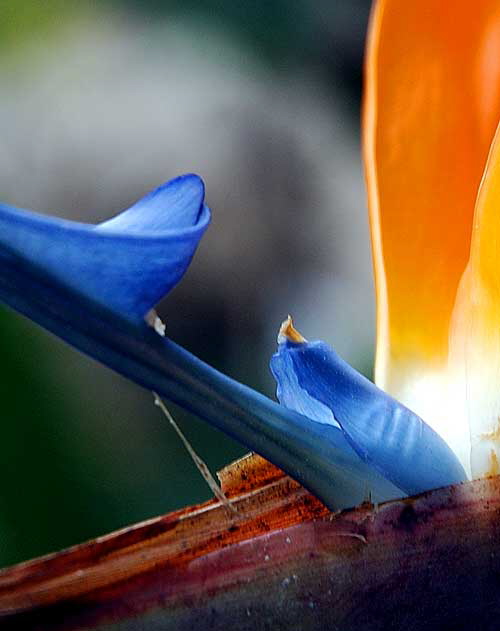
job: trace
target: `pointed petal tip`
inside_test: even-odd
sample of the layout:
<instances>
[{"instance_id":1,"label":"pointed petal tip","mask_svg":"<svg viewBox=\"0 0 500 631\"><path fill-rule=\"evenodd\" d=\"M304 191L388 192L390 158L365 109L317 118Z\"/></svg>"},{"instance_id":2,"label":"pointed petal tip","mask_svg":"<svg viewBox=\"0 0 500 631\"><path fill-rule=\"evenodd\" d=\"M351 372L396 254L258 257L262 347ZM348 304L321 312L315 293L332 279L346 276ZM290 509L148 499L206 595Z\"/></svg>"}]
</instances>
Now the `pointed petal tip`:
<instances>
[{"instance_id":1,"label":"pointed petal tip","mask_svg":"<svg viewBox=\"0 0 500 631\"><path fill-rule=\"evenodd\" d=\"M184 174L164 183L141 198L130 207L109 220L103 222L97 226L99 232L105 231L126 232L133 234L178 230L196 230L202 225L206 227L210 220L210 211L204 203L205 187L203 180L197 174Z\"/></svg>"},{"instance_id":2,"label":"pointed petal tip","mask_svg":"<svg viewBox=\"0 0 500 631\"><path fill-rule=\"evenodd\" d=\"M307 339L303 337L298 330L295 329L291 315L288 315L286 319L282 323L280 327L277 340L279 344L283 344L287 342L291 342L297 344L307 343Z\"/></svg>"},{"instance_id":3,"label":"pointed petal tip","mask_svg":"<svg viewBox=\"0 0 500 631\"><path fill-rule=\"evenodd\" d=\"M193 186L197 186L201 192L204 197L205 193L205 185L203 179L198 174L194 173L187 173L179 176L176 179L186 182L190 182Z\"/></svg>"},{"instance_id":4,"label":"pointed petal tip","mask_svg":"<svg viewBox=\"0 0 500 631\"><path fill-rule=\"evenodd\" d=\"M166 189L178 189L184 191L190 190L192 194L198 196L201 204L203 202L205 195L205 185L203 179L198 175L194 173L186 173L166 181L158 187L152 191L149 195L155 195L162 192Z\"/></svg>"}]
</instances>

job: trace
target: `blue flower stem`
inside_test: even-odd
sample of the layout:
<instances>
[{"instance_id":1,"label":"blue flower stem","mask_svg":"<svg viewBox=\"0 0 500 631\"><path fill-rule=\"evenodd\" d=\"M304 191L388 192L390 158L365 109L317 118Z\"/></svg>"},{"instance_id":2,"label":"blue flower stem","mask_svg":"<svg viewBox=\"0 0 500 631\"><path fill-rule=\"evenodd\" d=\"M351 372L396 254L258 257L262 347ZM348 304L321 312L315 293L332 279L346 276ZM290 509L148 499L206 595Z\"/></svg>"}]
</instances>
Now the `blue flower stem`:
<instances>
[{"instance_id":1,"label":"blue flower stem","mask_svg":"<svg viewBox=\"0 0 500 631\"><path fill-rule=\"evenodd\" d=\"M161 337L143 321L132 322L85 299L40 273L24 261L13 257L0 260L0 299L83 352L146 388L157 392L207 421L272 462L301 483L332 509L336 509L335 490L338 485L338 468L335 464L341 454L333 431L331 441L326 427L283 407L264 396L217 371L167 338ZM359 477L370 477L371 469L359 460Z\"/></svg>"}]
</instances>

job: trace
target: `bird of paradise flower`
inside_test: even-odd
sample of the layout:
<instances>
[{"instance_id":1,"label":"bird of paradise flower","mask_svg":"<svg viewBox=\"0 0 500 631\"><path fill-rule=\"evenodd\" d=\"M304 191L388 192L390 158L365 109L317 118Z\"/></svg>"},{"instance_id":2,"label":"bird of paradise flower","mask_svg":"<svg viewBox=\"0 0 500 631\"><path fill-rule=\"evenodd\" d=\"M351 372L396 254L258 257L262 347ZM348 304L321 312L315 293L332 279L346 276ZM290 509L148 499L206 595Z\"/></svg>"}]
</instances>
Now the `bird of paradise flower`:
<instances>
[{"instance_id":1,"label":"bird of paradise flower","mask_svg":"<svg viewBox=\"0 0 500 631\"><path fill-rule=\"evenodd\" d=\"M392 0L381 1L374 6L367 49L364 115L364 157L370 209L377 296L377 349L375 382L416 411L444 437L473 477L499 472L500 356L500 252L498 236L500 225L500 142L496 131L500 116L500 6L493 0L482 2L472 9L466 0L450 3L434 0L423 3L402 3Z\"/></svg>"},{"instance_id":2,"label":"bird of paradise flower","mask_svg":"<svg viewBox=\"0 0 500 631\"><path fill-rule=\"evenodd\" d=\"M469 469L465 432L446 395L463 386L463 366L468 366L469 405L474 422L474 443L493 445L496 434L495 396L481 380L481 353L492 358L488 376L496 378L494 323L496 311L495 239L489 238L495 228L494 203L500 149L494 145L478 199L471 257L451 316L459 276L465 267L465 239L472 224L460 210L460 223L449 227L444 219L468 202L486 153L485 139L498 115L500 98L486 97L474 104L481 139L458 141L457 121L469 122L470 108L459 109L441 82L466 71L454 67L467 51L500 47L500 18L493 2L485 3L473 28L468 29L466 3L453 7L453 33L443 27L448 40L436 47L436 9L445 22L451 11L437 2L411 7L389 0L378 4L373 15L368 60L368 88L365 112L365 153L372 222L378 301L377 382L409 404L408 408L357 373L322 342L308 343L286 320L272 364L282 406L228 378L162 336L146 322L159 323L146 317L155 304L182 276L209 221L202 182L197 176L184 176L166 184L117 217L97 227L45 218L4 206L0 207L0 298L83 351L144 386L165 395L244 443L295 477L333 509L357 503L369 489L375 499L385 499L461 482ZM496 461L496 450L473 456L474 474L483 473ZM441 166L446 165L461 191L448 197L449 182L443 184ZM463 22L463 39L455 31L457 14ZM461 152L451 150L449 140L457 140ZM434 107L448 106L443 117ZM412 409L436 426L436 432ZM410 188L418 175L418 190ZM452 328L449 349L446 333ZM456 169L448 168L456 157Z\"/></svg>"}]
</instances>

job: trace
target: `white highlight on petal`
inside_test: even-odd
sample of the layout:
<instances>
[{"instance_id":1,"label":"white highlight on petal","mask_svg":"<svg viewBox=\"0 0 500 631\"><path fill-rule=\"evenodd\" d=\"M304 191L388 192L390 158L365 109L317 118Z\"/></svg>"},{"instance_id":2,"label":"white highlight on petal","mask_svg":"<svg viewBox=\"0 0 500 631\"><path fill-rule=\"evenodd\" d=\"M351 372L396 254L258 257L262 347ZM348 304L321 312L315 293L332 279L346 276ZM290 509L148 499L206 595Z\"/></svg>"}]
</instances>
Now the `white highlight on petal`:
<instances>
[{"instance_id":1,"label":"white highlight on petal","mask_svg":"<svg viewBox=\"0 0 500 631\"><path fill-rule=\"evenodd\" d=\"M427 373L406 382L406 387L398 392L397 397L406 406L418 415L442 437L457 456L469 477L471 473L470 452L470 436L467 411L465 384L458 374L452 375L448 374L444 371L427 372Z\"/></svg>"},{"instance_id":2,"label":"white highlight on petal","mask_svg":"<svg viewBox=\"0 0 500 631\"><path fill-rule=\"evenodd\" d=\"M462 370L461 376L465 395L465 408L470 428L471 454L471 469L473 478L499 474L500 437L500 328L497 323L500 309L497 305L497 296L491 294L487 287L482 284L480 275L473 275L469 265L463 276L457 296L450 338L450 367L454 365L456 371Z\"/></svg>"}]
</instances>

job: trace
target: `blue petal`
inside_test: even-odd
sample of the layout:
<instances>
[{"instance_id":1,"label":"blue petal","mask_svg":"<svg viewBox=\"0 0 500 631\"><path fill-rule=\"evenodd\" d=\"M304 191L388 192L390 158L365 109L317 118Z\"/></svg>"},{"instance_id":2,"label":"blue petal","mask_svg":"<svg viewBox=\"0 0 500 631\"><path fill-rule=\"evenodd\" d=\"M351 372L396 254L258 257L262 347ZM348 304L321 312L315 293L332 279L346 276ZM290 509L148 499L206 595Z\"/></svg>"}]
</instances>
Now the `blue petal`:
<instances>
[{"instance_id":1,"label":"blue petal","mask_svg":"<svg viewBox=\"0 0 500 631\"><path fill-rule=\"evenodd\" d=\"M204 204L204 185L197 175L185 175L166 183L114 218L97 226L44 216L0 204L0 259L21 257L43 273L89 299L132 320L141 319L182 277L210 220L210 211Z\"/></svg>"},{"instance_id":2,"label":"blue petal","mask_svg":"<svg viewBox=\"0 0 500 631\"><path fill-rule=\"evenodd\" d=\"M374 501L378 502L401 497L406 493L382 476L373 468L365 464L349 443L329 407L309 394L299 383L297 371L294 362L294 354L289 351L297 345L279 344L279 352L272 357L270 366L277 383L277 397L281 404L287 408L304 415L303 422L316 436L318 446L327 442L336 450L331 454L335 457L337 489L332 489L332 496L335 500L333 505L340 507L352 506L363 501L369 494Z\"/></svg>"},{"instance_id":3,"label":"blue petal","mask_svg":"<svg viewBox=\"0 0 500 631\"><path fill-rule=\"evenodd\" d=\"M315 423L220 373L166 338L160 336L143 320L131 321L82 297L74 291L58 283L19 257L3 258L0 265L0 299L80 350L143 387L157 392L209 422L275 464L301 483L333 510L352 506L365 498L368 491L379 491L363 482L372 477L372 469L352 452L354 459L345 451L350 449L342 433L336 428L324 423ZM376 500L402 496L402 492L383 480L385 487L380 496L375 494ZM387 493L388 485L393 493Z\"/></svg>"},{"instance_id":4,"label":"blue petal","mask_svg":"<svg viewBox=\"0 0 500 631\"><path fill-rule=\"evenodd\" d=\"M303 342L297 343L286 340L280 344L278 352L272 359L272 369L278 381L278 393L282 402L296 410L302 410L312 416L320 423L338 423L345 438L360 458L372 466L383 476L406 493L411 494L464 481L466 475L459 461L445 442L421 419L408 409L379 389L340 358L332 349L322 342Z\"/></svg>"},{"instance_id":5,"label":"blue petal","mask_svg":"<svg viewBox=\"0 0 500 631\"><path fill-rule=\"evenodd\" d=\"M128 231L138 233L147 231L158 232L166 230L182 230L194 225L198 222L202 208L204 197L204 186L202 181L197 175L185 175L165 183L141 199L132 206L115 217L100 224L96 229L101 230Z\"/></svg>"}]
</instances>

